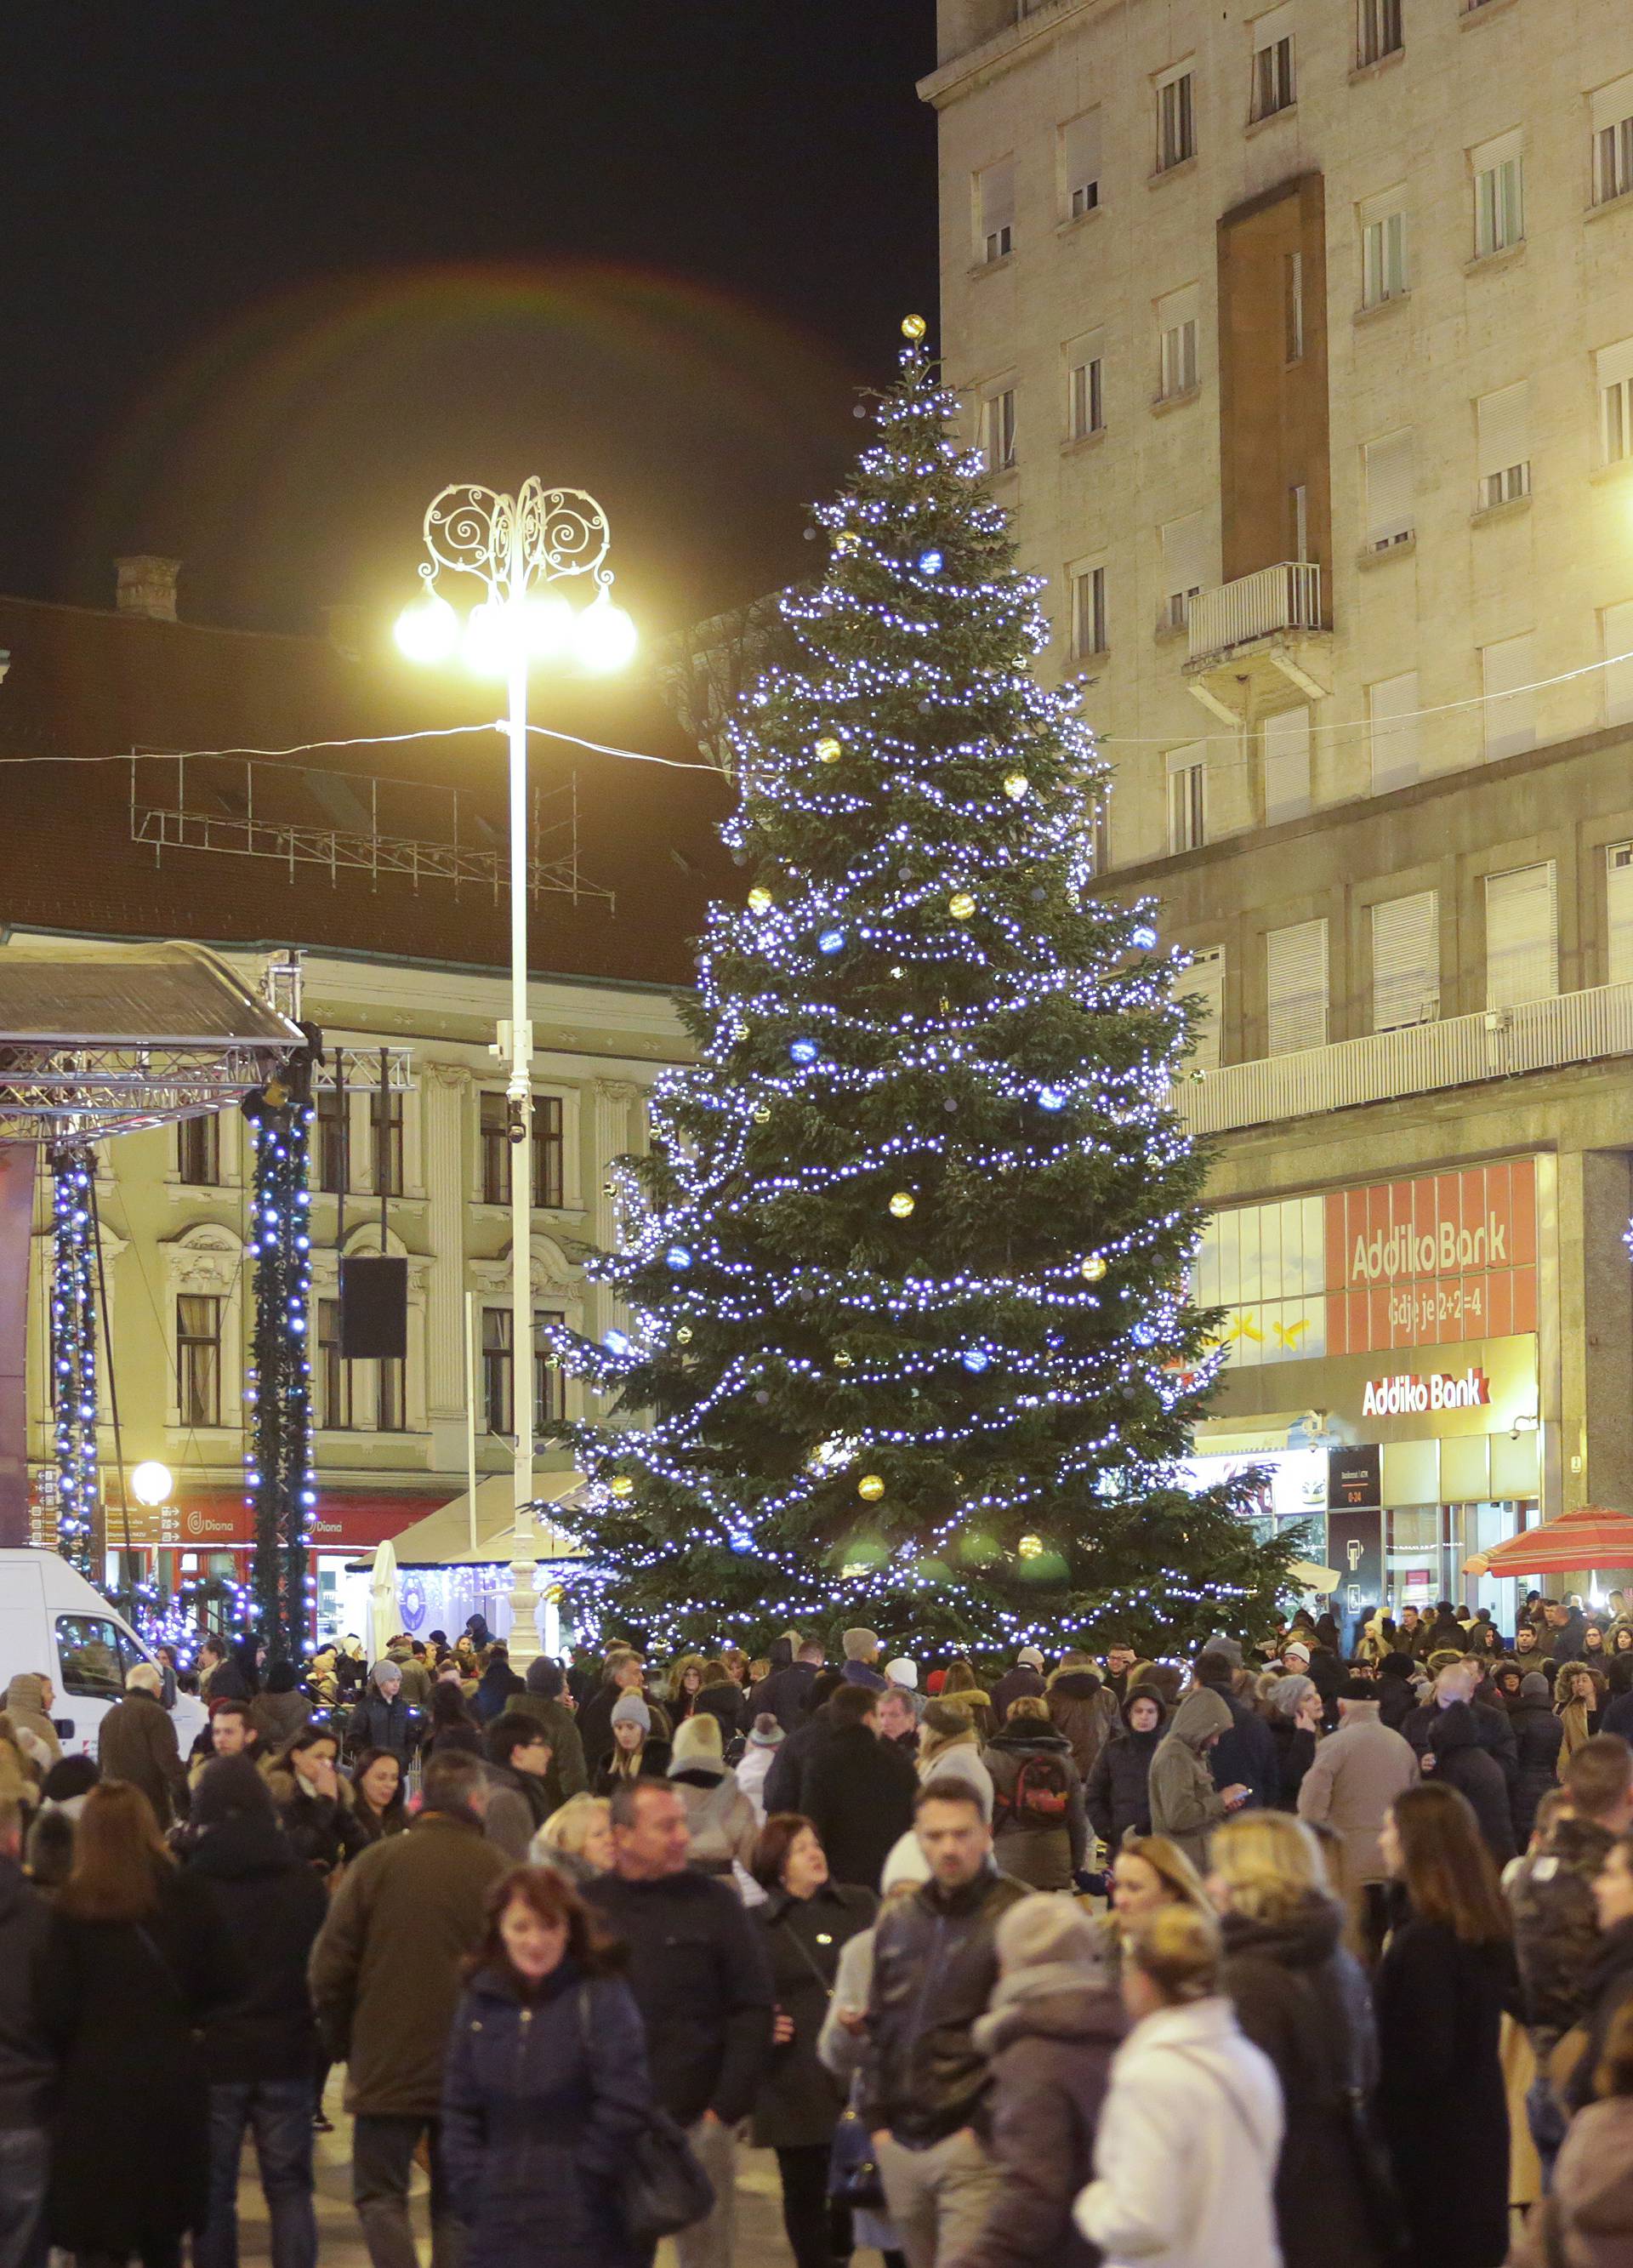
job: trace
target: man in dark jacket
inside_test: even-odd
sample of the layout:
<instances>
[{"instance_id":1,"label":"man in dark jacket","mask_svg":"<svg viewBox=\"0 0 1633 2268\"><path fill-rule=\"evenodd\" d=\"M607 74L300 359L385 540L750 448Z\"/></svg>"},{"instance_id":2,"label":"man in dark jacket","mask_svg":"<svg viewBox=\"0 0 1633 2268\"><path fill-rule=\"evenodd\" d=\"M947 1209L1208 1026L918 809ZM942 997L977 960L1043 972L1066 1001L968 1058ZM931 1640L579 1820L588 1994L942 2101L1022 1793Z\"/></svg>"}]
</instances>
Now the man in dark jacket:
<instances>
[{"instance_id":1,"label":"man in dark jacket","mask_svg":"<svg viewBox=\"0 0 1633 2268\"><path fill-rule=\"evenodd\" d=\"M1232 1713L1232 1730L1222 1734L1209 1757L1217 1788L1243 1786L1249 1790L1242 1808L1276 1808L1281 1789L1276 1745L1267 1724L1254 1711L1235 1697L1233 1691L1234 1666L1225 1649L1210 1646L1199 1655L1193 1669L1195 1682L1217 1690Z\"/></svg>"},{"instance_id":2,"label":"man in dark jacket","mask_svg":"<svg viewBox=\"0 0 1633 2268\"><path fill-rule=\"evenodd\" d=\"M384 1749L397 1758L405 1778L424 1730L425 1719L401 1697L402 1676L399 1666L386 1656L374 1664L363 1696L351 1710L346 1730L346 1745L354 1756L371 1747Z\"/></svg>"},{"instance_id":3,"label":"man in dark jacket","mask_svg":"<svg viewBox=\"0 0 1633 2268\"><path fill-rule=\"evenodd\" d=\"M1007 1718L1010 1703L1020 1697L1042 1697L1046 1689L1043 1673L1044 1657L1038 1648L1029 1646L1020 1649L1014 1667L994 1684L990 1696L995 1724L1000 1729Z\"/></svg>"},{"instance_id":4,"label":"man in dark jacket","mask_svg":"<svg viewBox=\"0 0 1633 2268\"><path fill-rule=\"evenodd\" d=\"M963 1779L932 1778L916 1798L916 1830L931 1876L919 1889L887 1908L876 1926L861 2109L874 2139L889 2212L912 2268L927 2268L960 2254L982 2229L1001 2176L985 2140L990 2076L987 2057L975 2043L972 2027L986 2012L999 1971L995 1931L1003 1914L1029 1893L993 1865L991 1834L976 1791Z\"/></svg>"},{"instance_id":5,"label":"man in dark jacket","mask_svg":"<svg viewBox=\"0 0 1633 2268\"><path fill-rule=\"evenodd\" d=\"M771 2047L773 2008L770 1970L760 1933L727 1884L688 1867L689 1840L685 1809L678 1792L659 1779L622 1781L611 1796L614 1869L585 1885L584 1897L630 1950L629 1986L644 2020L655 2099L682 2125L715 2186L716 2205L708 2216L674 2239L679 2268L731 2268L735 2228L736 2128L749 2110Z\"/></svg>"},{"instance_id":6,"label":"man in dark jacket","mask_svg":"<svg viewBox=\"0 0 1633 2268\"><path fill-rule=\"evenodd\" d=\"M207 1764L194 1794L187 1867L206 1889L246 1983L242 1993L212 2014L204 2030L203 2051L210 2087L210 2188L208 2221L193 2243L195 2268L234 2268L238 2257L238 2184L245 2132L252 2129L270 2226L270 2252L276 2268L300 2268L317 2258L313 2162L313 2079L318 2046L307 1984L310 1953L327 1915L327 1899L320 1876L300 1863L280 1825L265 1778L246 1755Z\"/></svg>"},{"instance_id":7,"label":"man in dark jacket","mask_svg":"<svg viewBox=\"0 0 1633 2268\"><path fill-rule=\"evenodd\" d=\"M585 1750L575 1716L562 1699L565 1678L559 1662L541 1655L528 1664L525 1675L526 1690L511 1700L511 1711L533 1716L544 1728L552 1757L543 1782L548 1815L572 1796L588 1789L588 1776Z\"/></svg>"},{"instance_id":8,"label":"man in dark jacket","mask_svg":"<svg viewBox=\"0 0 1633 2268\"><path fill-rule=\"evenodd\" d=\"M1539 1671L1551 1680L1555 1665L1552 1653L1534 1625L1522 1617L1517 1624L1513 1651L1514 1658L1524 1669Z\"/></svg>"},{"instance_id":9,"label":"man in dark jacket","mask_svg":"<svg viewBox=\"0 0 1633 2268\"><path fill-rule=\"evenodd\" d=\"M795 1730L782 1742L762 1791L767 1813L803 1810L803 1778L813 1755L835 1727L828 1705L845 1683L838 1669L822 1669L813 1683L811 1710Z\"/></svg>"},{"instance_id":10,"label":"man in dark jacket","mask_svg":"<svg viewBox=\"0 0 1633 2268\"><path fill-rule=\"evenodd\" d=\"M834 1724L830 1734L813 1754L801 1782L801 1808L815 1827L834 1881L878 1891L884 1863L894 1844L911 1826L918 1779L912 1763L890 1742L879 1737L879 1697L858 1686L842 1686L827 1705Z\"/></svg>"},{"instance_id":11,"label":"man in dark jacket","mask_svg":"<svg viewBox=\"0 0 1633 2268\"><path fill-rule=\"evenodd\" d=\"M845 1681L876 1692L884 1690L886 1682L878 1668L882 1645L876 1633L864 1627L857 1626L844 1631L842 1640L843 1663L842 1674Z\"/></svg>"},{"instance_id":12,"label":"man in dark jacket","mask_svg":"<svg viewBox=\"0 0 1633 2268\"><path fill-rule=\"evenodd\" d=\"M1576 1609L1556 1601L1548 1601L1545 1606L1548 1631L1548 1648L1556 1664L1585 1658L1585 1617Z\"/></svg>"},{"instance_id":13,"label":"man in dark jacket","mask_svg":"<svg viewBox=\"0 0 1633 2268\"><path fill-rule=\"evenodd\" d=\"M125 1674L126 1698L105 1715L99 1731L98 1759L103 1778L134 1784L148 1797L163 1833L187 1814L188 1783L172 1719L162 1705L160 1672L151 1663L137 1662Z\"/></svg>"},{"instance_id":14,"label":"man in dark jacket","mask_svg":"<svg viewBox=\"0 0 1633 2268\"><path fill-rule=\"evenodd\" d=\"M54 2068L37 2017L37 1972L50 1930L50 1909L21 1873L22 1816L17 1806L0 1799L0 2261L12 2268L45 2268L43 2215L49 2167L48 2118Z\"/></svg>"},{"instance_id":15,"label":"man in dark jacket","mask_svg":"<svg viewBox=\"0 0 1633 2268\"><path fill-rule=\"evenodd\" d=\"M1125 1639L1116 1638L1108 1643L1106 1653L1104 1680L1107 1688L1121 1705L1127 1693L1129 1677L1138 1658L1134 1648Z\"/></svg>"},{"instance_id":16,"label":"man in dark jacket","mask_svg":"<svg viewBox=\"0 0 1633 2268\"><path fill-rule=\"evenodd\" d=\"M1422 1763L1425 1773L1432 1767L1434 1778L1460 1790L1472 1807L1481 1832L1494 1861L1500 1869L1514 1856L1512 1813L1508 1785L1498 1762L1482 1746L1470 1705L1459 1699L1438 1711L1430 1729L1428 1751Z\"/></svg>"},{"instance_id":17,"label":"man in dark jacket","mask_svg":"<svg viewBox=\"0 0 1633 2268\"><path fill-rule=\"evenodd\" d=\"M416 2152L423 2134L430 2135L432 2268L460 2268L464 2234L451 2210L441 2165L438 2127L443 2059L461 1986L460 1965L483 1935L488 1894L509 1862L482 1832L487 1793L484 1767L477 1758L434 1755L424 1771L422 1808L407 1831L373 1845L348 1867L313 1952L309 1974L313 1999L326 2048L348 2063L346 2107L354 2113L353 2194L372 2268L418 2268L407 2201Z\"/></svg>"},{"instance_id":18,"label":"man in dark jacket","mask_svg":"<svg viewBox=\"0 0 1633 2268\"><path fill-rule=\"evenodd\" d=\"M1121 1708L1122 1729L1102 1748L1085 1792L1085 1809L1093 1830L1112 1857L1128 1835L1147 1836L1152 1831L1149 1788L1151 1763L1166 1727L1167 1711L1154 1688L1137 1686L1125 1699Z\"/></svg>"},{"instance_id":19,"label":"man in dark jacket","mask_svg":"<svg viewBox=\"0 0 1633 2268\"><path fill-rule=\"evenodd\" d=\"M769 1654L771 1672L754 1686L749 1699L750 1719L764 1711L775 1715L786 1734L792 1734L805 1719L811 1709L813 1688L824 1663L824 1649L818 1640L807 1640L796 1643L791 1635L773 1640Z\"/></svg>"},{"instance_id":20,"label":"man in dark jacket","mask_svg":"<svg viewBox=\"0 0 1633 2268\"><path fill-rule=\"evenodd\" d=\"M1458 1703L1469 1705L1480 1746L1495 1758L1503 1770L1506 1785L1512 1790L1518 1775L1518 1752L1513 1727L1505 1711L1472 1697L1482 1681L1482 1668L1470 1658L1446 1665L1436 1675L1433 1699L1413 1709L1404 1719L1400 1729L1421 1759L1429 1750L1432 1729L1438 1713Z\"/></svg>"}]
</instances>

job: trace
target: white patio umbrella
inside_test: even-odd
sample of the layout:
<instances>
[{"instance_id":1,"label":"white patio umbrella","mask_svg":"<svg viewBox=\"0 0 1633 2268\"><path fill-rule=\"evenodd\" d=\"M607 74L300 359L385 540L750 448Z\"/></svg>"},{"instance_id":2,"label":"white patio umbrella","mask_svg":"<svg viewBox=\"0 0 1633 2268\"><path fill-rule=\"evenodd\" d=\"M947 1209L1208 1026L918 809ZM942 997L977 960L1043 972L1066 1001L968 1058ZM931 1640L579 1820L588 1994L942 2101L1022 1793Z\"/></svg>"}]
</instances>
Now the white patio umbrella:
<instances>
[{"instance_id":1,"label":"white patio umbrella","mask_svg":"<svg viewBox=\"0 0 1633 2268\"><path fill-rule=\"evenodd\" d=\"M387 1538L375 1548L371 1579L369 1609L369 1658L371 1664L385 1656L389 1639L401 1628L401 1613L397 1593L398 1572L394 1544Z\"/></svg>"}]
</instances>

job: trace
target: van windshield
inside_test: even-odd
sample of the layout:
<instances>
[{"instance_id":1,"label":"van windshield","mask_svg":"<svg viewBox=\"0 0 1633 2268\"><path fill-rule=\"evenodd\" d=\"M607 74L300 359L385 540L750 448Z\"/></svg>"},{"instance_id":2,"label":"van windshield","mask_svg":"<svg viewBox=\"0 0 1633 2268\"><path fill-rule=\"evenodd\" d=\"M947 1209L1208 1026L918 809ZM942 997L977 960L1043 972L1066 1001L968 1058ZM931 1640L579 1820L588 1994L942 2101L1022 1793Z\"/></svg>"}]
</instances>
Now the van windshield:
<instances>
[{"instance_id":1,"label":"van windshield","mask_svg":"<svg viewBox=\"0 0 1633 2268\"><path fill-rule=\"evenodd\" d=\"M129 1668L146 1658L113 1620L90 1615L66 1615L56 1617L56 1640L63 1689L67 1694L85 1697L119 1699L123 1694L125 1675Z\"/></svg>"}]
</instances>

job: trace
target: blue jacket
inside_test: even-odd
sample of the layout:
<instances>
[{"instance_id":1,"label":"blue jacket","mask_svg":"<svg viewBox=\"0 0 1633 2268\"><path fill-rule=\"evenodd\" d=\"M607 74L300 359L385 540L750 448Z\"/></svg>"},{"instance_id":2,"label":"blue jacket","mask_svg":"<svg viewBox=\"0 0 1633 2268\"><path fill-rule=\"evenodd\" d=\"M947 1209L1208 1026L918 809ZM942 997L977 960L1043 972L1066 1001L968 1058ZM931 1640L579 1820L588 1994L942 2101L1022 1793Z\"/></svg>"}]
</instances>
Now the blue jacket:
<instances>
[{"instance_id":1,"label":"blue jacket","mask_svg":"<svg viewBox=\"0 0 1633 2268\"><path fill-rule=\"evenodd\" d=\"M484 1970L467 1988L452 2027L444 2076L441 2146L454 2212L470 2230L469 2257L485 2268L637 2268L619 2201L620 2182L630 2147L647 2123L652 2100L642 2022L629 1989L618 1979L584 1980L569 1955L529 2006L509 1977Z\"/></svg>"}]
</instances>

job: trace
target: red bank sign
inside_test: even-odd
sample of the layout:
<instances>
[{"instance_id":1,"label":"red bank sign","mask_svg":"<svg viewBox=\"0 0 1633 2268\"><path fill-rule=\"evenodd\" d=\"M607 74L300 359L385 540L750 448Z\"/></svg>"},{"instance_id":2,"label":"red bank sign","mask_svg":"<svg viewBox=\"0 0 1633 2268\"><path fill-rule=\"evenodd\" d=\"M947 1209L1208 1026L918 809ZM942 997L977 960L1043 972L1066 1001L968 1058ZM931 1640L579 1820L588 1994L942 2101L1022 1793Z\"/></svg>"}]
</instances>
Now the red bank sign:
<instances>
[{"instance_id":1,"label":"red bank sign","mask_svg":"<svg viewBox=\"0 0 1633 2268\"><path fill-rule=\"evenodd\" d=\"M1326 1201L1327 1353L1355 1354L1532 1332L1536 1328L1536 1208L1534 1161L1529 1159L1331 1193ZM1424 1401L1411 1407L1473 1406ZM1416 1381L1432 1394L1433 1379ZM1374 1381L1386 1388L1400 1381Z\"/></svg>"}]
</instances>

